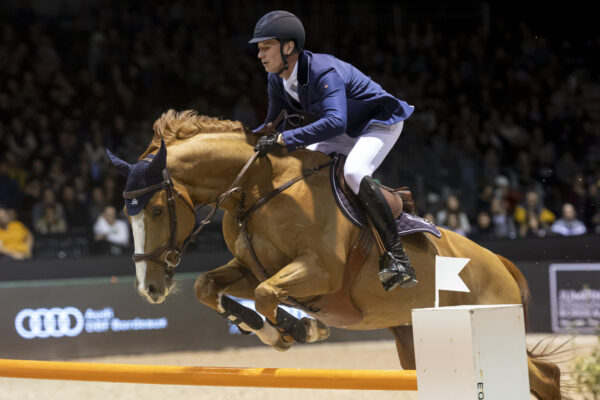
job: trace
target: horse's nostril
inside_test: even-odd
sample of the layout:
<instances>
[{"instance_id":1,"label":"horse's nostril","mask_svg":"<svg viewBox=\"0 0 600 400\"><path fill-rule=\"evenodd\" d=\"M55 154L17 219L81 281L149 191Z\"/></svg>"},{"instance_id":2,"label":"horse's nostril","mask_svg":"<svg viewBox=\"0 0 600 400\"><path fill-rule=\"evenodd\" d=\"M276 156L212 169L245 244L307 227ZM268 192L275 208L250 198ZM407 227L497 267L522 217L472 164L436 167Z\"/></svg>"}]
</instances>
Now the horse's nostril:
<instances>
[{"instance_id":1,"label":"horse's nostril","mask_svg":"<svg viewBox=\"0 0 600 400\"><path fill-rule=\"evenodd\" d=\"M148 292L151 294L157 293L158 291L156 287L152 284L148 285Z\"/></svg>"}]
</instances>

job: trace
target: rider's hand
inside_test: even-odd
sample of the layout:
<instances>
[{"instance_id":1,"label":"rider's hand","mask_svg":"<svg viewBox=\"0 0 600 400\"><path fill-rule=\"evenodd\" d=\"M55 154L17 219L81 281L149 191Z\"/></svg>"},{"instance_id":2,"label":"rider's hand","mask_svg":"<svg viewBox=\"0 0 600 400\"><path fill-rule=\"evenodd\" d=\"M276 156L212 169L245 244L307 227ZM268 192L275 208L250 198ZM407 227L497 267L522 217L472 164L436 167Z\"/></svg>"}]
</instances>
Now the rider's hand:
<instances>
[{"instance_id":1,"label":"rider's hand","mask_svg":"<svg viewBox=\"0 0 600 400\"><path fill-rule=\"evenodd\" d=\"M258 152L260 157L266 156L270 152L274 151L284 146L283 137L281 133L276 133L260 137L255 147L255 151Z\"/></svg>"}]
</instances>

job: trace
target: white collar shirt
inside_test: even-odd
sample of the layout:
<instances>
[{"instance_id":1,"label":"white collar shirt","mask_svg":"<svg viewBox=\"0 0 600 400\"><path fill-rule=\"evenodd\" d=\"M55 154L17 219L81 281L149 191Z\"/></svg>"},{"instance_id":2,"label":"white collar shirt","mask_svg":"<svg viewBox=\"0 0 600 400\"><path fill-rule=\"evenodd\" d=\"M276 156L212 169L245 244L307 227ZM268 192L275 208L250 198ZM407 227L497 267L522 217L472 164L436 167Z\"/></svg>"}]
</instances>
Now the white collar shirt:
<instances>
[{"instance_id":1,"label":"white collar shirt","mask_svg":"<svg viewBox=\"0 0 600 400\"><path fill-rule=\"evenodd\" d=\"M299 102L298 88L297 70L298 66L298 62L296 62L290 76L287 80L282 78L283 80L284 87L288 94L292 97Z\"/></svg>"}]
</instances>

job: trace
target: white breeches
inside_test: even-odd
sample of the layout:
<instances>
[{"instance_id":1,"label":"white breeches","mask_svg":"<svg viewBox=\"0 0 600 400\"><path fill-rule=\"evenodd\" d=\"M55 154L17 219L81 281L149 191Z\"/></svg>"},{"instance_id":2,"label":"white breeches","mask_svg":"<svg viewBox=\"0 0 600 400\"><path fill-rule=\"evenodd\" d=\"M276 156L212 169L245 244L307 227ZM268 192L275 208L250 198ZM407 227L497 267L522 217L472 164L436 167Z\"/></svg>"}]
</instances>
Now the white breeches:
<instances>
[{"instance_id":1,"label":"white breeches","mask_svg":"<svg viewBox=\"0 0 600 400\"><path fill-rule=\"evenodd\" d=\"M364 176L371 176L380 165L392 148L400 136L403 126L403 121L390 125L378 123L371 124L364 134L355 138L351 137L344 133L322 142L316 143L305 147L310 150L322 152L326 154L336 153L346 155L347 157L344 169L344 176L346 183L356 195L358 194L360 183Z\"/></svg>"}]
</instances>

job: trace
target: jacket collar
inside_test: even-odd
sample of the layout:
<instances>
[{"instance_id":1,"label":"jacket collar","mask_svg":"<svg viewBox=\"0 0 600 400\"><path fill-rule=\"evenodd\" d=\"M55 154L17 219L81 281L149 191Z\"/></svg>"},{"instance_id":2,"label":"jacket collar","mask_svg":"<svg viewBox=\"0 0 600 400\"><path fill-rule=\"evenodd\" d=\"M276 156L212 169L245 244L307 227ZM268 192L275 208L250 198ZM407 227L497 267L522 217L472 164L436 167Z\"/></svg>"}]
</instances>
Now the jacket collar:
<instances>
[{"instance_id":1,"label":"jacket collar","mask_svg":"<svg viewBox=\"0 0 600 400\"><path fill-rule=\"evenodd\" d=\"M297 76L299 85L306 89L308 84L310 68L310 62L312 57L312 53L308 51L303 51L299 56L298 63L298 67Z\"/></svg>"}]
</instances>

